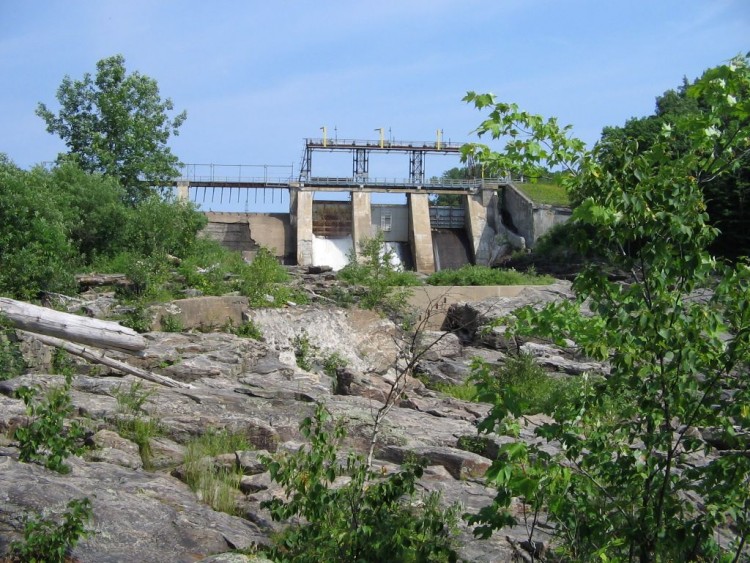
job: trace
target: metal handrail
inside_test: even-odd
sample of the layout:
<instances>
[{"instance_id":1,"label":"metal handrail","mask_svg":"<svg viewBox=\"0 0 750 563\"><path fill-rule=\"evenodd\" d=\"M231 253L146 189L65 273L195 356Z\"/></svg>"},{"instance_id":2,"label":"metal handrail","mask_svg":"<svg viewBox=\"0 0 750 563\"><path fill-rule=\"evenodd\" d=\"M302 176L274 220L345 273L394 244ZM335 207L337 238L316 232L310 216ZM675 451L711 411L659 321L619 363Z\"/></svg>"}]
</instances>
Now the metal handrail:
<instances>
[{"instance_id":1,"label":"metal handrail","mask_svg":"<svg viewBox=\"0 0 750 563\"><path fill-rule=\"evenodd\" d=\"M460 142L440 141L416 141L376 140L346 139L332 138L306 138L305 141L306 146L313 146L317 148L321 145L325 148L390 148L404 150L412 149L416 150L426 148L434 150L453 149L460 149L465 143Z\"/></svg>"}]
</instances>

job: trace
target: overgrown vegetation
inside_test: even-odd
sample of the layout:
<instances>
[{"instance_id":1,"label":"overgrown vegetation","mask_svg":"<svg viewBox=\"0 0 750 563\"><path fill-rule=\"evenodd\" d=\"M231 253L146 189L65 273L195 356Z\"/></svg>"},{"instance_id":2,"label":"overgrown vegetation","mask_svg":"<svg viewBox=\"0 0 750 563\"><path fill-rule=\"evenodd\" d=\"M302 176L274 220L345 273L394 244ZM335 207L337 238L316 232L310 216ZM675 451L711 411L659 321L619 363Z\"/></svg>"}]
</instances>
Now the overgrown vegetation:
<instances>
[{"instance_id":1,"label":"overgrown vegetation","mask_svg":"<svg viewBox=\"0 0 750 563\"><path fill-rule=\"evenodd\" d=\"M214 458L222 454L251 450L251 445L243 434L226 430L210 430L186 443L186 451L184 465L186 483L198 495L201 500L216 510L232 514L237 514L237 497L239 484L243 474L240 468L235 464L228 466L220 466L215 463Z\"/></svg>"},{"instance_id":2,"label":"overgrown vegetation","mask_svg":"<svg viewBox=\"0 0 750 563\"><path fill-rule=\"evenodd\" d=\"M481 286L504 285L546 285L554 282L554 278L544 275L536 275L533 271L522 273L512 269L498 269L475 265L465 265L455 270L441 270L430 275L425 282L429 285L442 286Z\"/></svg>"},{"instance_id":3,"label":"overgrown vegetation","mask_svg":"<svg viewBox=\"0 0 750 563\"><path fill-rule=\"evenodd\" d=\"M539 443L516 441L505 445L486 476L498 490L495 501L470 519L482 538L518 520L510 505L514 498L520 498L530 546L535 547L542 512L554 525L559 554L570 560L678 561L699 560L737 561L747 558L746 542L750 537L750 464L746 444L737 438L750 432L750 389L747 378L750 349L750 265L743 259L730 266L719 262L706 251L718 233L710 224L704 194L708 184L747 165L750 131L750 65L747 57L738 57L729 63L709 70L684 92L687 97L700 100L705 110L664 122L650 146L642 147L628 139L611 139L590 151L556 122L518 110L516 105L496 102L492 95L469 93L465 99L490 112L477 131L510 140L501 152L480 144L466 149L476 157L512 171L538 171L541 165L564 167L563 183L576 207L571 221L581 226L575 245L595 251L606 262L632 275L628 285L611 281L600 267L591 265L575 279L576 301L519 310L509 322L509 332L540 335L563 345L572 341L590 358L609 361L612 371L606 379L581 386L573 400L554 408L554 422L536 427ZM479 428L484 431L512 431L521 415L522 402L487 383L481 389L494 406ZM731 446L722 450L690 429L712 429ZM547 441L561 445L559 453L549 453ZM585 300L592 314L581 312Z\"/></svg>"},{"instance_id":4,"label":"overgrown vegetation","mask_svg":"<svg viewBox=\"0 0 750 563\"><path fill-rule=\"evenodd\" d=\"M276 561L314 562L325 561L456 561L453 533L457 520L457 507L440 509L437 495L429 495L418 500L416 496L416 481L422 474L422 466L415 462L405 463L398 472L387 475L371 470L362 458L350 452L344 463L338 459L340 443L346 435L341 421L331 422L330 415L323 406L318 405L314 417L306 418L300 427L302 434L311 443L308 449L266 460L273 480L284 487L286 501L278 498L262 503L276 521L303 518L289 525L275 540L269 556ZM338 487L333 483L345 477Z\"/></svg>"},{"instance_id":5,"label":"overgrown vegetation","mask_svg":"<svg viewBox=\"0 0 750 563\"><path fill-rule=\"evenodd\" d=\"M37 390L24 386L17 388L16 395L24 402L29 420L28 424L18 427L13 434L19 445L19 460L26 462L36 461L41 463L47 468L60 473L68 473L71 469L63 462L71 455L78 455L83 451L82 442L84 432L77 420L65 421L73 412L69 391L71 386L72 376L67 374L64 385L54 387L48 390L41 400L37 400Z\"/></svg>"},{"instance_id":6,"label":"overgrown vegetation","mask_svg":"<svg viewBox=\"0 0 750 563\"><path fill-rule=\"evenodd\" d=\"M63 513L61 523L57 519L28 516L24 517L24 540L11 543L12 561L27 562L62 563L69 560L69 554L79 541L92 533L86 529L87 523L92 519L93 512L89 498L71 500L67 505L67 510Z\"/></svg>"}]
</instances>

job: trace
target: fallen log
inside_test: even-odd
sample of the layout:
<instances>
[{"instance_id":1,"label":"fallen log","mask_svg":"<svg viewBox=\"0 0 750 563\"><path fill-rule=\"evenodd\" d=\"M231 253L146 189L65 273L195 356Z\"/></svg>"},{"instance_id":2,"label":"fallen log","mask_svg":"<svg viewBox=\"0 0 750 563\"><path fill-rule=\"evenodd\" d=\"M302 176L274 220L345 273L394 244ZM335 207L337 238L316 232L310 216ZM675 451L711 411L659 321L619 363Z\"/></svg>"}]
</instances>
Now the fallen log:
<instances>
[{"instance_id":1,"label":"fallen log","mask_svg":"<svg viewBox=\"0 0 750 563\"><path fill-rule=\"evenodd\" d=\"M159 375L111 358L105 355L104 351L95 349L88 348L54 337L38 334L31 333L24 331L28 335L32 336L44 344L62 349L70 353L90 361L104 365L121 372L132 375L153 382L170 387L192 389L191 385L186 383L180 382L165 376Z\"/></svg>"},{"instance_id":2,"label":"fallen log","mask_svg":"<svg viewBox=\"0 0 750 563\"><path fill-rule=\"evenodd\" d=\"M106 349L115 349L127 352L138 351L147 348L147 341L138 333L115 322L96 319L75 315L6 298L0 297L0 314L4 315L13 327L33 333L40 334Z\"/></svg>"},{"instance_id":3,"label":"fallen log","mask_svg":"<svg viewBox=\"0 0 750 563\"><path fill-rule=\"evenodd\" d=\"M133 285L133 282L124 274L80 274L75 276L76 281L81 288L99 287L104 286L129 287Z\"/></svg>"}]
</instances>

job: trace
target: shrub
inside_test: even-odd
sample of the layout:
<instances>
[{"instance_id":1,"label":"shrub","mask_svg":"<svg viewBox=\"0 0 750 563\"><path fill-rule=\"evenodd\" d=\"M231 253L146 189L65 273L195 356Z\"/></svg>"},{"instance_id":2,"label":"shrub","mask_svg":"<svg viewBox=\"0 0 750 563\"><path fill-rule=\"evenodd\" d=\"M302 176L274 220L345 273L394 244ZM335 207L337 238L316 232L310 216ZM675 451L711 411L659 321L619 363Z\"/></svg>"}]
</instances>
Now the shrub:
<instances>
[{"instance_id":1,"label":"shrub","mask_svg":"<svg viewBox=\"0 0 750 563\"><path fill-rule=\"evenodd\" d=\"M293 343L297 366L306 371L312 370L313 366L315 347L310 342L308 334L304 331L300 334L295 336Z\"/></svg>"},{"instance_id":2,"label":"shrub","mask_svg":"<svg viewBox=\"0 0 750 563\"><path fill-rule=\"evenodd\" d=\"M179 267L179 273L184 277L186 286L200 290L205 295L221 295L239 289L238 279L248 266L244 261L240 253L228 250L215 241L203 238L199 238L193 246L190 253L181 263Z\"/></svg>"},{"instance_id":3,"label":"shrub","mask_svg":"<svg viewBox=\"0 0 750 563\"><path fill-rule=\"evenodd\" d=\"M49 469L62 473L68 473L71 469L63 462L69 455L82 453L83 448L79 445L84 433L78 421L71 421L66 429L65 420L73 411L69 392L71 385L71 375L67 374L64 385L50 389L41 401L35 401L36 390L24 386L17 389L16 395L23 400L28 415L32 417L29 423L16 429L13 436L19 443L19 459L24 462L35 461L41 462Z\"/></svg>"},{"instance_id":4,"label":"shrub","mask_svg":"<svg viewBox=\"0 0 750 563\"><path fill-rule=\"evenodd\" d=\"M260 248L252 262L240 272L239 289L242 295L247 296L251 307L275 307L282 306L287 302L292 300L302 304L307 301L304 295L294 289L289 285L290 277L288 273L268 249Z\"/></svg>"},{"instance_id":5,"label":"shrub","mask_svg":"<svg viewBox=\"0 0 750 563\"><path fill-rule=\"evenodd\" d=\"M338 460L339 445L346 435L340 422L328 425L330 414L319 404L313 417L305 419L300 427L303 436L310 441L310 447L275 459L265 459L273 480L284 487L286 501L278 498L260 504L269 509L275 521L296 520L275 539L270 555L274 560L307 562L330 561L456 561L453 532L457 519L457 507L441 509L438 494L415 499L416 481L422 474L422 466L415 462L406 463L399 471L386 476L370 469L361 457L349 453L344 464ZM350 479L341 486L333 487L334 480L344 475Z\"/></svg>"},{"instance_id":6,"label":"shrub","mask_svg":"<svg viewBox=\"0 0 750 563\"><path fill-rule=\"evenodd\" d=\"M184 328L181 317L178 315L167 314L160 318L160 323L162 331L166 332L170 332L177 333L182 332Z\"/></svg>"},{"instance_id":7,"label":"shrub","mask_svg":"<svg viewBox=\"0 0 750 563\"><path fill-rule=\"evenodd\" d=\"M574 398L576 388L580 387L579 380L572 378L558 378L548 375L542 367L537 364L531 355L522 353L516 356L509 356L503 366L492 366L478 358L473 359L471 368L473 382L482 390L481 394L474 386L475 398L482 400L483 394L487 396L487 392L500 394L507 405L511 405L517 415L527 415L541 413L552 414L554 410L568 405Z\"/></svg>"},{"instance_id":8,"label":"shrub","mask_svg":"<svg viewBox=\"0 0 750 563\"><path fill-rule=\"evenodd\" d=\"M248 319L238 326L234 327L230 319L225 331L240 337L249 338L260 341L263 341L263 335L260 329L252 319Z\"/></svg>"},{"instance_id":9,"label":"shrub","mask_svg":"<svg viewBox=\"0 0 750 563\"><path fill-rule=\"evenodd\" d=\"M323 369L324 373L330 377L336 377L337 370L346 366L347 362L345 358L341 356L338 352L333 352L326 357L323 362Z\"/></svg>"},{"instance_id":10,"label":"shrub","mask_svg":"<svg viewBox=\"0 0 750 563\"><path fill-rule=\"evenodd\" d=\"M68 237L61 197L51 182L49 173L40 168L24 172L0 154L0 294L26 300L37 298L42 291L71 292L75 286L72 274L77 263L76 252Z\"/></svg>"},{"instance_id":11,"label":"shrub","mask_svg":"<svg viewBox=\"0 0 750 563\"><path fill-rule=\"evenodd\" d=\"M86 525L94 515L88 498L71 500L67 505L67 510L62 516L62 523L55 520L27 516L24 520L24 542L12 542L11 547L11 554L20 561L27 562L62 563L68 560L69 552L75 547L79 540L88 536L92 532L86 531Z\"/></svg>"},{"instance_id":12,"label":"shrub","mask_svg":"<svg viewBox=\"0 0 750 563\"><path fill-rule=\"evenodd\" d=\"M367 309L377 309L389 314L399 315L404 313L410 291L404 287L420 285L419 280L413 272L405 272L395 265L393 251L385 247L382 232L377 237L360 241L359 246L359 253L352 250L349 255L349 263L338 273L338 277L349 284L364 287L364 291L360 298L360 305Z\"/></svg>"}]
</instances>

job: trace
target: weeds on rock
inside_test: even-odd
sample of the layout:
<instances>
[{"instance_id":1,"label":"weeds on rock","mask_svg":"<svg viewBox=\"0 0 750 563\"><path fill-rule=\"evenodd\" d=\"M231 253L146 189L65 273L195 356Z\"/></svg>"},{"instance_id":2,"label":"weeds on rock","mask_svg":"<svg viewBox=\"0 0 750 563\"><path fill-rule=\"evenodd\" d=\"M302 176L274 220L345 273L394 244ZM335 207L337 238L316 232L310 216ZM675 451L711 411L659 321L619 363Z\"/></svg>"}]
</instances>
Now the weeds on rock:
<instances>
[{"instance_id":1,"label":"weeds on rock","mask_svg":"<svg viewBox=\"0 0 750 563\"><path fill-rule=\"evenodd\" d=\"M185 471L185 482L199 497L202 501L209 505L215 510L231 514L237 514L236 501L237 492L242 475L242 471L236 466L228 467L219 467L214 462L215 457L221 454L250 450L251 446L243 434L223 430L217 431L211 430L187 443L184 465Z\"/></svg>"},{"instance_id":2,"label":"weeds on rock","mask_svg":"<svg viewBox=\"0 0 750 563\"><path fill-rule=\"evenodd\" d=\"M308 334L303 331L300 335L296 335L293 341L297 366L306 371L311 371L313 367L314 353L314 347L310 342Z\"/></svg>"},{"instance_id":3,"label":"weeds on rock","mask_svg":"<svg viewBox=\"0 0 750 563\"><path fill-rule=\"evenodd\" d=\"M235 327L231 319L227 323L224 327L224 331L240 337L254 339L252 340L263 341L263 336L261 330L252 319L248 319L241 324Z\"/></svg>"},{"instance_id":4,"label":"weeds on rock","mask_svg":"<svg viewBox=\"0 0 750 563\"><path fill-rule=\"evenodd\" d=\"M20 375L25 371L26 365L15 337L15 332L6 319L0 315L0 380L11 379Z\"/></svg>"},{"instance_id":5,"label":"weeds on rock","mask_svg":"<svg viewBox=\"0 0 750 563\"><path fill-rule=\"evenodd\" d=\"M336 378L337 369L341 368L346 367L348 361L337 352L333 352L326 357L323 362L323 369L324 373L330 377Z\"/></svg>"},{"instance_id":6,"label":"weeds on rock","mask_svg":"<svg viewBox=\"0 0 750 563\"><path fill-rule=\"evenodd\" d=\"M24 520L24 540L11 543L12 561L50 563L63 563L80 539L87 537L91 532L86 530L86 524L92 519L93 512L89 498L71 500L67 505L67 510L62 516L62 522L52 519L46 519L28 515Z\"/></svg>"},{"instance_id":7,"label":"weeds on rock","mask_svg":"<svg viewBox=\"0 0 750 563\"><path fill-rule=\"evenodd\" d=\"M160 319L160 324L162 331L166 332L177 333L184 331L184 326L181 318L177 315L168 314L164 316Z\"/></svg>"},{"instance_id":8,"label":"weeds on rock","mask_svg":"<svg viewBox=\"0 0 750 563\"><path fill-rule=\"evenodd\" d=\"M139 381L131 382L130 387L124 391L120 385L115 389L114 394L118 404L118 408L123 415L116 420L117 432L123 437L137 444L144 468L152 469L152 456L150 440L162 434L163 430L158 420L152 416L144 417L143 405L155 393L154 389L145 389L143 383Z\"/></svg>"}]
</instances>

